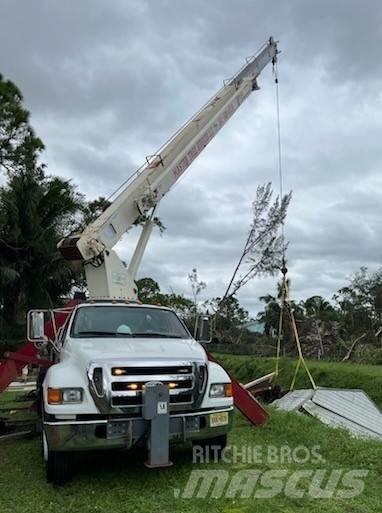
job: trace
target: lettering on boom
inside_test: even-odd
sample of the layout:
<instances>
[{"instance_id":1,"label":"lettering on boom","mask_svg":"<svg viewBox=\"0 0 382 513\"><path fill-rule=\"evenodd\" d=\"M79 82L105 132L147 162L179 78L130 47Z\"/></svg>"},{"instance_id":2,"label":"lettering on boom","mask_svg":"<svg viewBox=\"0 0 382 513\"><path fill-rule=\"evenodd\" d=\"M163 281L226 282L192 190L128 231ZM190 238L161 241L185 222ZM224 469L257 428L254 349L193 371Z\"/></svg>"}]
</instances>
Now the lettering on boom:
<instances>
[{"instance_id":1,"label":"lettering on boom","mask_svg":"<svg viewBox=\"0 0 382 513\"><path fill-rule=\"evenodd\" d=\"M189 150L185 156L177 163L173 170L173 173L176 179L186 170L193 161L201 152L238 108L247 96L250 94L251 90L241 92L225 109L218 117L213 124L195 143Z\"/></svg>"}]
</instances>

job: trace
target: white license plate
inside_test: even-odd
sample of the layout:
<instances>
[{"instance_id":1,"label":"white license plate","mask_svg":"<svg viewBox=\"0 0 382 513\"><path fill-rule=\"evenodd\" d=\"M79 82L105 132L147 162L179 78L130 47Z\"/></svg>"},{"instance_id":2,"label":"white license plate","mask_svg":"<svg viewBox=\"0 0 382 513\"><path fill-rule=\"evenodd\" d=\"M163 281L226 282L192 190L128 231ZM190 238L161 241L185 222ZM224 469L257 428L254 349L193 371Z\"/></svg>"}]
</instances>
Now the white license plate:
<instances>
[{"instance_id":1,"label":"white license plate","mask_svg":"<svg viewBox=\"0 0 382 513\"><path fill-rule=\"evenodd\" d=\"M228 424L229 420L228 412L221 412L217 413L214 413L209 415L209 419L210 427L216 427L223 426Z\"/></svg>"}]
</instances>

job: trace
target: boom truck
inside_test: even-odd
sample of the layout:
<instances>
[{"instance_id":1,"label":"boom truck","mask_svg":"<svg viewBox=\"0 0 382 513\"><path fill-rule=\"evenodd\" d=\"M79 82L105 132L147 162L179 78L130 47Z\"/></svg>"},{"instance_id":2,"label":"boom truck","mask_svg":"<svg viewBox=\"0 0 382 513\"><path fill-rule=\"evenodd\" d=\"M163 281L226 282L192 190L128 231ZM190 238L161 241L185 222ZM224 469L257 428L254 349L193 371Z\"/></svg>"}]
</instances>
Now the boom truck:
<instances>
[{"instance_id":1,"label":"boom truck","mask_svg":"<svg viewBox=\"0 0 382 513\"><path fill-rule=\"evenodd\" d=\"M256 55L247 60L246 65L227 82L156 154L146 158L146 163L125 184L107 209L80 233L61 240L58 246L64 258L76 265L84 265L89 298L82 301L73 301L64 308L55 311L35 310L28 313L28 342L39 349L40 371L38 385L43 451L49 481L60 485L70 478L72 453L77 451L132 447L135 443L145 444L148 450L147 467L169 466L169 440L191 441L202 446L214 446L218 453L225 447L233 415L234 401L251 420L257 423L263 422L266 414L254 399L209 355L202 344L210 339L210 319L204 315L199 316L197 336L193 337L181 319L170 308L139 303L135 279L154 224L153 215L160 201L249 95L258 88L257 77L268 63L275 63L278 51L276 43L271 37ZM131 259L127 267L112 248L140 216L145 216L146 220Z\"/></svg>"}]
</instances>

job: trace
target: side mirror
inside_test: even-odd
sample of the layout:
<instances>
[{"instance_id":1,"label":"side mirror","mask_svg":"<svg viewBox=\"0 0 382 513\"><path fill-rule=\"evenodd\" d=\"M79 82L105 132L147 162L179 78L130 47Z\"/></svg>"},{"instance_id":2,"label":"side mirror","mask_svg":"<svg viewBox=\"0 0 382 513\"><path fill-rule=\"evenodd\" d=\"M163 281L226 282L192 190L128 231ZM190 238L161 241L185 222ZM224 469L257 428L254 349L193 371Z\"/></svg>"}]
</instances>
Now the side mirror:
<instances>
[{"instance_id":1,"label":"side mirror","mask_svg":"<svg viewBox=\"0 0 382 513\"><path fill-rule=\"evenodd\" d=\"M39 311L33 310L28 312L27 321L27 340L34 342L42 342L46 340L46 337L44 331L44 311Z\"/></svg>"},{"instance_id":2,"label":"side mirror","mask_svg":"<svg viewBox=\"0 0 382 513\"><path fill-rule=\"evenodd\" d=\"M207 343L211 342L212 338L212 316L204 314L197 317L196 334L196 340L201 341L199 342Z\"/></svg>"}]
</instances>

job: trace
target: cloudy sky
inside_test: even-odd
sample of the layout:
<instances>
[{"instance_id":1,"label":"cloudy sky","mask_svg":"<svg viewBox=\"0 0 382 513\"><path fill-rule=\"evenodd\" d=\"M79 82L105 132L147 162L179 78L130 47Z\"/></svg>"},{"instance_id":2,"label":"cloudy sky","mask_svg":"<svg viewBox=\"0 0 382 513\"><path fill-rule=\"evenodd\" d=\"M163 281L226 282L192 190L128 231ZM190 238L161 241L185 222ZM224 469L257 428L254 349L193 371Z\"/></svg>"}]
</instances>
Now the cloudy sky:
<instances>
[{"instance_id":1,"label":"cloudy sky","mask_svg":"<svg viewBox=\"0 0 382 513\"><path fill-rule=\"evenodd\" d=\"M286 230L290 245L288 258L294 298L299 299L318 293L330 298L362 264L374 269L381 264L382 202L382 91L382 3L377 0L291 0L287 1L239 0L66 0L0 0L0 72L18 85L32 114L32 125L47 147L43 156L50 173L69 177L89 199L112 192L189 117L211 96L271 34L279 41L279 65L285 190L294 190ZM261 90L252 95L161 203L159 214L168 231L161 237L156 233L150 242L140 273L157 279L164 291L174 290L189 294L187 275L194 266L207 284L206 296L221 295L241 250L250 222L250 207L257 185L271 180L278 189L277 170L275 91L270 65L260 77ZM241 292L240 301L254 314L259 308L258 296L275 289L276 278L254 281ZM126 259L135 240L134 233L119 244L118 252Z\"/></svg>"}]
</instances>

